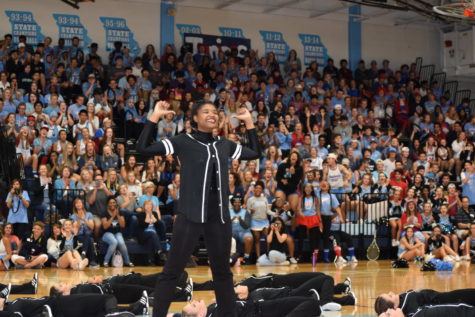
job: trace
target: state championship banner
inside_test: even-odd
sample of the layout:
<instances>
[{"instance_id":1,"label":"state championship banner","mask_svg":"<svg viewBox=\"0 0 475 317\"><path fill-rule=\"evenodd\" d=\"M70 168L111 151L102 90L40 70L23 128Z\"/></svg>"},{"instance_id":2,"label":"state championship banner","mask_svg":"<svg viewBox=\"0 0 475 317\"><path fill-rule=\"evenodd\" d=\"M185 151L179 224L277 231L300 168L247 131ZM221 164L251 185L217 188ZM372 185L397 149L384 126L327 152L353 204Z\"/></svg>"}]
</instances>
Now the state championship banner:
<instances>
[{"instance_id":1,"label":"state championship banner","mask_svg":"<svg viewBox=\"0 0 475 317\"><path fill-rule=\"evenodd\" d=\"M123 43L123 45L129 48L130 55L135 56L139 55L141 51L140 45L138 43L134 38L134 34L129 28L125 19L124 18L104 17L100 17L100 21L101 21L106 32L106 48L108 52L114 49L114 42L119 41Z\"/></svg>"},{"instance_id":2,"label":"state championship banner","mask_svg":"<svg viewBox=\"0 0 475 317\"><path fill-rule=\"evenodd\" d=\"M19 44L19 36L23 35L26 36L26 42L32 45L36 45L43 40L45 36L41 32L41 28L35 20L32 12L24 11L5 11L5 13L8 17L12 27L13 44Z\"/></svg>"},{"instance_id":3,"label":"state championship banner","mask_svg":"<svg viewBox=\"0 0 475 317\"><path fill-rule=\"evenodd\" d=\"M204 45L206 52L210 55L212 59L216 58L219 51L225 52L233 49L237 49L238 57L243 58L246 56L251 47L251 43L250 39L230 37L209 35L202 34L184 33L184 44L190 45L193 49L193 54L198 53L198 45Z\"/></svg>"},{"instance_id":4,"label":"state championship banner","mask_svg":"<svg viewBox=\"0 0 475 317\"><path fill-rule=\"evenodd\" d=\"M304 64L309 65L313 61L317 61L318 65L322 67L326 64L329 57L326 48L323 44L321 40L320 36L311 34L297 34L301 40L303 46L304 52Z\"/></svg>"},{"instance_id":5,"label":"state championship banner","mask_svg":"<svg viewBox=\"0 0 475 317\"><path fill-rule=\"evenodd\" d=\"M80 42L79 46L84 49L88 47L92 42L88 35L86 28L82 25L80 21L80 17L76 15L64 14L52 14L55 20L59 30L59 38L65 39L65 45L69 47L72 45L72 39L75 37L79 38Z\"/></svg>"}]
</instances>

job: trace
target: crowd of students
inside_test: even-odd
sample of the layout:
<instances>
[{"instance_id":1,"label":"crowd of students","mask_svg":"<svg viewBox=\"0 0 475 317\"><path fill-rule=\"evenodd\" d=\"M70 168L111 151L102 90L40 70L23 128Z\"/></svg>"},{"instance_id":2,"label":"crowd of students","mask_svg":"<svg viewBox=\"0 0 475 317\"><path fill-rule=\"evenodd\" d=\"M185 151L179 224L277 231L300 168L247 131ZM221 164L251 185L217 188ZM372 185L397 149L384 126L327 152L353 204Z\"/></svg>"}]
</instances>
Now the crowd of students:
<instances>
[{"instance_id":1,"label":"crowd of students","mask_svg":"<svg viewBox=\"0 0 475 317\"><path fill-rule=\"evenodd\" d=\"M29 182L14 180L5 201L8 210L0 244L1 269L9 268L10 262L21 268L49 264L77 269L99 265L96 250L101 241L108 247L101 265L108 266L115 254L120 253L125 265L133 266L125 242L134 239L147 248L149 265L166 262L166 233L171 228L179 197L180 163L173 155L146 157L130 153L156 101L165 99L175 112L158 121L155 140L162 140L178 134L191 132L191 108L196 101L203 100L216 104L220 118L213 133L244 145L248 143L245 126L233 116L244 106L252 113L264 158L251 161L229 160L230 209L234 238L245 263L249 263L253 251L260 265L283 265L311 259L305 251L304 239L308 237L311 254L321 251L323 261L328 262L333 247L338 262L356 261L352 238L340 226L348 222L364 223L374 194L389 200L388 220L391 230L391 242L401 257L409 260L429 254L449 260L469 259L475 248L475 229L470 226L475 220L475 187L474 159L475 119L467 99L457 105L437 82L420 81L414 62L392 71L389 60L367 64L362 60L353 72L344 59L337 66L331 58L324 66L313 62L305 67L294 49L283 63L279 63L272 52L260 56L252 49L245 58L239 58L235 50L210 56L203 45L195 55L184 45L178 52L169 44L161 56L152 45L147 45L142 56L130 56L127 47L118 41L107 58L99 55L96 42L86 49L77 38L68 48L60 38L55 46L49 36L36 45L28 44L23 36L15 44L8 33L0 43L0 118L4 135L14 142ZM261 236L266 238L268 253L261 250ZM345 256L334 245L347 245ZM117 142L116 136L125 137L127 142Z\"/></svg>"}]
</instances>

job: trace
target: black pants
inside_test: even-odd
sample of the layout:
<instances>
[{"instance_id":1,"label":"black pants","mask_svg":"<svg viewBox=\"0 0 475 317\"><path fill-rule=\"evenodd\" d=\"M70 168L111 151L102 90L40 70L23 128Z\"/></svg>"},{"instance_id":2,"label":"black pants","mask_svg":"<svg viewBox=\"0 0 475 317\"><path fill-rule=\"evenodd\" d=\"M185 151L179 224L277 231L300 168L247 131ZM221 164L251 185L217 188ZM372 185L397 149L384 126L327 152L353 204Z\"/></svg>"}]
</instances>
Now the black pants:
<instances>
[{"instance_id":1,"label":"black pants","mask_svg":"<svg viewBox=\"0 0 475 317\"><path fill-rule=\"evenodd\" d=\"M322 234L323 244L324 249L330 249L331 243L330 238L329 240L330 233L332 216L328 216L322 215L322 220L323 230Z\"/></svg>"},{"instance_id":2,"label":"black pants","mask_svg":"<svg viewBox=\"0 0 475 317\"><path fill-rule=\"evenodd\" d=\"M252 292L258 289L269 288L276 288L287 287L291 289L290 296L307 296L311 294L307 291L313 288L319 292L322 304L325 304L331 301L334 301L343 305L347 305L349 302L346 296L338 298L332 296L335 294L341 294L345 292L348 286L342 283L334 285L334 280L332 277L320 272L303 272L281 275L271 274L259 277L250 277L242 281L237 283L237 285L243 285L248 287L249 292ZM213 281L207 281L203 283L194 283L192 288L196 291L214 290Z\"/></svg>"},{"instance_id":3,"label":"black pants","mask_svg":"<svg viewBox=\"0 0 475 317\"><path fill-rule=\"evenodd\" d=\"M333 294L340 294L342 286L341 283L335 286L333 277L322 273L302 272L303 273L298 273L283 275L275 275L271 286L275 288L284 287L288 287L292 289L289 295L292 296L308 296L310 288L317 290L320 296L320 301L322 305L333 301L345 305L349 304L349 299L347 296L339 297L334 297ZM344 289L346 289L345 285Z\"/></svg>"},{"instance_id":4,"label":"black pants","mask_svg":"<svg viewBox=\"0 0 475 317\"><path fill-rule=\"evenodd\" d=\"M345 243L347 248L349 248L354 247L352 238L350 237L352 236L347 233L343 231L339 230L337 231L331 231L331 235L334 237L337 242L338 245L342 245L340 244Z\"/></svg>"},{"instance_id":5,"label":"black pants","mask_svg":"<svg viewBox=\"0 0 475 317\"><path fill-rule=\"evenodd\" d=\"M447 316L468 317L475 317L475 308L471 306L461 305L454 305L448 306L443 305L439 306L429 306L422 308L422 310L418 312L417 317L443 317Z\"/></svg>"},{"instance_id":6,"label":"black pants","mask_svg":"<svg viewBox=\"0 0 475 317\"><path fill-rule=\"evenodd\" d=\"M305 237L308 235L309 242L310 246L310 251L312 252L316 249L318 249L320 241L321 235L320 228L316 227L309 229L308 230L306 226L301 225L296 228L296 232L298 241L297 248L297 254L301 257L303 253L303 245Z\"/></svg>"},{"instance_id":7,"label":"black pants","mask_svg":"<svg viewBox=\"0 0 475 317\"><path fill-rule=\"evenodd\" d=\"M95 317L104 316L105 314L132 309L134 307L122 308L117 306L117 299L112 295L86 294L78 294L74 295L53 297L45 297L37 299L27 298L20 298L8 303L3 310L11 313L16 312L20 312L23 317L35 317L40 316L44 305L48 305L51 309L55 317L81 317L86 316Z\"/></svg>"},{"instance_id":8,"label":"black pants","mask_svg":"<svg viewBox=\"0 0 475 317\"><path fill-rule=\"evenodd\" d=\"M454 291L446 292L441 292L437 294L434 298L434 304L446 304L463 303L475 306L475 289L459 289Z\"/></svg>"},{"instance_id":9,"label":"black pants","mask_svg":"<svg viewBox=\"0 0 475 317\"><path fill-rule=\"evenodd\" d=\"M143 275L139 273L132 272L132 273L124 275L117 275L107 279L107 282L114 284L121 284L140 285L148 287L155 287L158 279L162 273L158 273L149 275ZM188 278L188 274L185 270L179 277L177 284L177 287L184 288L186 284Z\"/></svg>"},{"instance_id":10,"label":"black pants","mask_svg":"<svg viewBox=\"0 0 475 317\"><path fill-rule=\"evenodd\" d=\"M94 241L92 236L88 234L80 234L82 235L78 235L78 240L83 244L81 248L82 252L85 252L85 256L89 259L90 262L97 262L96 254L94 245Z\"/></svg>"},{"instance_id":11,"label":"black pants","mask_svg":"<svg viewBox=\"0 0 475 317\"><path fill-rule=\"evenodd\" d=\"M272 300L258 302L254 304L259 306L258 311L259 311L258 316L263 317L304 317L321 316L321 310L320 305L313 297L297 297L289 297Z\"/></svg>"},{"instance_id":12,"label":"black pants","mask_svg":"<svg viewBox=\"0 0 475 317\"><path fill-rule=\"evenodd\" d=\"M19 285L11 285L11 289L10 294L34 294L35 289L31 282L29 282ZM8 286L7 285L0 283L0 290L1 290Z\"/></svg>"},{"instance_id":13,"label":"black pants","mask_svg":"<svg viewBox=\"0 0 475 317\"><path fill-rule=\"evenodd\" d=\"M153 317L165 317L174 295L174 291L178 278L184 270L187 261L194 249L200 234L203 234L207 248L218 306L218 316L223 317L230 317L235 316L235 298L233 286L233 277L229 267L229 259L231 244L232 231L230 222L223 224L217 221L210 221L206 223L194 223L186 219L185 215L179 214L174 225L171 247L168 256L168 260L156 285L155 294L161 294L155 298Z\"/></svg>"}]
</instances>

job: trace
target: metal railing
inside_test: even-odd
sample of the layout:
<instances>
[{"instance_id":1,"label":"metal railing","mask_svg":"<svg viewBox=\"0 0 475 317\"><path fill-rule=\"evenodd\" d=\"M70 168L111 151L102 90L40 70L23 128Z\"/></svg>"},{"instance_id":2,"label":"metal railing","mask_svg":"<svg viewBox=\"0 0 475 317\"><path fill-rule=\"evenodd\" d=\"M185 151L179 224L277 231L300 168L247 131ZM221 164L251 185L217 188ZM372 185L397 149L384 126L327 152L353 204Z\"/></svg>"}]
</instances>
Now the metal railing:
<instances>
[{"instance_id":1,"label":"metal railing","mask_svg":"<svg viewBox=\"0 0 475 317\"><path fill-rule=\"evenodd\" d=\"M391 250L390 243L391 241L388 223L389 209L389 193L378 193L378 192L363 194L355 194L348 191L346 192L333 192L332 194L336 195L340 203L340 207L346 219L340 223L340 230L357 239L356 250L360 258L364 258L365 251L367 247L371 242L376 231L382 254L389 256Z\"/></svg>"},{"instance_id":2,"label":"metal railing","mask_svg":"<svg viewBox=\"0 0 475 317\"><path fill-rule=\"evenodd\" d=\"M60 219L68 218L72 213L73 207L73 203L74 199L78 198L82 199L85 206L87 206L86 196L86 192L82 189L60 188L55 188L54 190L52 199L50 201L51 208L50 219L49 223L51 224L55 223Z\"/></svg>"}]
</instances>

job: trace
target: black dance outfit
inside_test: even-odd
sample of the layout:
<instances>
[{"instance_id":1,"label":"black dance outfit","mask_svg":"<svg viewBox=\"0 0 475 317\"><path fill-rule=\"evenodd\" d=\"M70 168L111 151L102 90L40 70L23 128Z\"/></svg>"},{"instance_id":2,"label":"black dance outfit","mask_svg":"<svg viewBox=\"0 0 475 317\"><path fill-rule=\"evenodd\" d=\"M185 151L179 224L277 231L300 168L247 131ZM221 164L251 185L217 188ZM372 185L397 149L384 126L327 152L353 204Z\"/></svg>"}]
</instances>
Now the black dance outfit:
<instances>
[{"instance_id":1,"label":"black dance outfit","mask_svg":"<svg viewBox=\"0 0 475 317\"><path fill-rule=\"evenodd\" d=\"M260 157L259 145L255 129L248 130L249 148L244 147L225 138L196 130L191 134L182 134L152 144L156 127L155 123L147 121L137 144L137 152L146 155L176 155L181 163L180 173L181 177L180 197L178 202L177 215L174 225L172 242L167 262L156 286L155 293L161 295L155 298L153 317L166 317L172 299L177 279L185 267L186 262L193 251L199 236L203 233L208 252L218 306L218 316L229 317L235 316L235 306L232 276L229 265L232 232L228 207L229 194L228 181L228 167L230 159L254 160Z\"/></svg>"}]
</instances>

